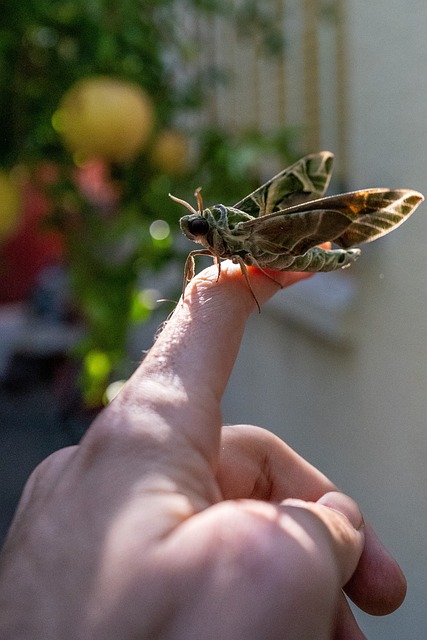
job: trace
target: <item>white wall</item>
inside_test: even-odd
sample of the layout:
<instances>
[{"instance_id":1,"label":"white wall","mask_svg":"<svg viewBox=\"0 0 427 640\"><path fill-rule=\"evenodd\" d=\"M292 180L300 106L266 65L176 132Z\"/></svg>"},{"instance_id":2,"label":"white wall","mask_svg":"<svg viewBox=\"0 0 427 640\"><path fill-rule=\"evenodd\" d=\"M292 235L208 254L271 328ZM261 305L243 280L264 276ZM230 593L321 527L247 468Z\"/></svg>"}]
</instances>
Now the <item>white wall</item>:
<instances>
[{"instance_id":1,"label":"white wall","mask_svg":"<svg viewBox=\"0 0 427 640\"><path fill-rule=\"evenodd\" d=\"M427 636L427 372L427 207L424 203L407 223L391 236L367 248L351 273L358 289L346 317L339 317L350 337L329 342L318 333L300 329L302 322L289 323L287 315L267 310L252 317L224 403L225 422L250 422L272 429L358 500L390 550L395 554L409 579L407 602L394 615L379 619L361 615L361 624L369 640L421 640ZM351 188L374 186L413 187L427 194L427 3L423 0L348 0L351 116L349 136ZM321 287L330 275L315 276ZM280 293L284 306L293 293ZM314 312L307 299L308 312Z\"/></svg>"}]
</instances>

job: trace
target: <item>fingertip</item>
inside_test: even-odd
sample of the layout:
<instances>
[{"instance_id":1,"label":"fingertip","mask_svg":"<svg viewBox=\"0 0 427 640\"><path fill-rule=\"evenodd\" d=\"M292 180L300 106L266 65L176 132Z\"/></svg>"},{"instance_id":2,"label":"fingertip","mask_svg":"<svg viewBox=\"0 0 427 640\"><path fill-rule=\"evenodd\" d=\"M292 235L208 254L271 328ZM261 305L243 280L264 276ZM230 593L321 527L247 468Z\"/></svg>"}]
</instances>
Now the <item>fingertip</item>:
<instances>
[{"instance_id":1,"label":"fingertip","mask_svg":"<svg viewBox=\"0 0 427 640\"><path fill-rule=\"evenodd\" d=\"M184 301L188 303L192 309L209 301L215 306L226 307L230 314L238 312L248 315L256 310L282 289L289 287L298 282L311 277L315 274L308 272L301 272L261 270L253 266L246 267L247 277L243 274L239 265L228 260L222 263L220 275L216 266L214 265L205 269L194 277L188 284L185 290Z\"/></svg>"},{"instance_id":2,"label":"fingertip","mask_svg":"<svg viewBox=\"0 0 427 640\"><path fill-rule=\"evenodd\" d=\"M360 609L372 615L386 615L393 612L401 605L405 598L407 590L406 578L397 562L386 549L371 527L365 524L362 514L357 504L348 496L339 492L329 492L320 498L318 503L333 509L346 516L356 530L364 532L365 540L364 547L355 571L345 587L345 592Z\"/></svg>"},{"instance_id":3,"label":"fingertip","mask_svg":"<svg viewBox=\"0 0 427 640\"><path fill-rule=\"evenodd\" d=\"M345 592L360 609L372 615L380 616L390 614L401 606L406 596L407 590L407 581L398 563L384 546L375 533L370 525L366 524L365 529L365 546L355 572L345 587Z\"/></svg>"}]
</instances>

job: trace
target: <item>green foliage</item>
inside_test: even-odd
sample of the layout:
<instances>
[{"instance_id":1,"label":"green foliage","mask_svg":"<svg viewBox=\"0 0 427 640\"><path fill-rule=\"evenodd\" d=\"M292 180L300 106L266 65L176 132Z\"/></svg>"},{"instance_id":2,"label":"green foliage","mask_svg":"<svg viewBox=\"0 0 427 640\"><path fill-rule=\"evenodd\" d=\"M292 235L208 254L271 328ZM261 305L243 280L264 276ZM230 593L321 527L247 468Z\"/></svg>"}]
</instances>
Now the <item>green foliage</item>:
<instances>
[{"instance_id":1,"label":"green foliage","mask_svg":"<svg viewBox=\"0 0 427 640\"><path fill-rule=\"evenodd\" d=\"M152 308L143 301L138 290L141 273L160 269L180 253L170 233L159 239L150 230L152 223L161 218L175 232L181 211L167 196L169 191L189 200L197 186L202 185L205 202L221 201L230 205L257 186L260 156L276 152L287 161L294 159L291 153L292 141L286 131L267 138L247 131L233 137L220 130L194 130L183 132L195 149L195 161L179 171L167 171L152 163L150 146L130 163L105 166L105 182L120 194L113 205L97 202L79 186L72 157L63 146L52 125L52 117L64 93L80 78L102 74L129 80L141 86L151 98L156 111L156 125L153 137L166 128L174 128L179 114L203 108L213 77L225 76L222 69L200 69L196 63L199 45L189 39L182 19L189 13L194 16L223 15L245 34L256 34L273 54L283 45L268 4L250 0L234 3L218 0L188 0L182 3L171 0L54 0L3 0L0 15L0 164L5 167L24 164L36 177L38 168L47 162L54 167L53 177L38 186L48 190L53 206L46 224L55 227L65 240L66 256L75 303L87 326L87 335L78 352L84 360L83 377L87 401L97 403L108 380L117 368L125 351L127 333L132 322L148 320ZM176 82L177 70L192 69ZM177 292L181 276L177 273Z\"/></svg>"}]
</instances>

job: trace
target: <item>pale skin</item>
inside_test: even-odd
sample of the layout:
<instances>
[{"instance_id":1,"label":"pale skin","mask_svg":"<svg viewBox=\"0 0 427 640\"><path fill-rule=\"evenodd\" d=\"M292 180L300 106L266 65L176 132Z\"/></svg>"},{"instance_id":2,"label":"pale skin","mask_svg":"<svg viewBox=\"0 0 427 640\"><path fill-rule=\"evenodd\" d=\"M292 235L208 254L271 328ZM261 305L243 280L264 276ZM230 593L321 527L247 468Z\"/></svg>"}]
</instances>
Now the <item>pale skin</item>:
<instances>
[{"instance_id":1,"label":"pale skin","mask_svg":"<svg viewBox=\"0 0 427 640\"><path fill-rule=\"evenodd\" d=\"M41 464L29 479L3 552L0 568L0 637L10 640L114 640L218 640L359 640L364 638L348 607L342 588L362 610L381 616L399 607L405 595L406 585L401 570L376 537L353 500L339 492L333 483L274 435L261 428L245 425L221 428L220 401L236 357L247 317L257 307L238 266L225 262L219 283L215 267L205 270L188 285L184 303L179 305L139 369L112 403L96 419L79 446L57 452ZM256 269L248 269L257 300L262 304L278 290L277 284ZM274 273L275 278L285 287L307 276L294 273Z\"/></svg>"}]
</instances>

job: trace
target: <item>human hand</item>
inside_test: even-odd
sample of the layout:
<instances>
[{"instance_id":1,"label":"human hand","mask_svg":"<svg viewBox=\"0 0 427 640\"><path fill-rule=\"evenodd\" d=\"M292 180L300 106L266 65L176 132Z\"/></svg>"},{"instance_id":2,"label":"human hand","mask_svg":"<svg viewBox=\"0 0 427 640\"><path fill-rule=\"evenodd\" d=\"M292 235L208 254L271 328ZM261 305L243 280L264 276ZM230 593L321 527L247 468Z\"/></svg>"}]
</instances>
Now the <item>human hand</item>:
<instances>
[{"instance_id":1,"label":"human hand","mask_svg":"<svg viewBox=\"0 0 427 640\"><path fill-rule=\"evenodd\" d=\"M177 308L145 360L114 401L96 419L79 446L56 452L36 469L27 484L3 552L0 571L0 638L40 640L186 639L269 640L277 639L358 640L363 637L342 594L342 586L358 606L373 614L387 614L399 606L405 594L405 581L398 567L363 521L356 503L336 490L334 484L268 431L245 425L221 428L220 401L237 354L246 319L256 305L237 267L225 262L219 284L213 267L203 272L188 285L185 301ZM250 269L251 284L260 303L275 293L278 286L256 269ZM306 276L297 273L273 274L285 286Z\"/></svg>"}]
</instances>

